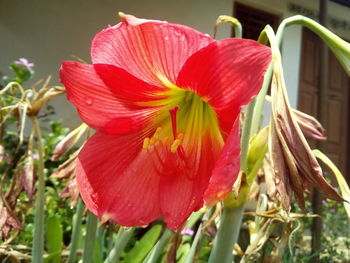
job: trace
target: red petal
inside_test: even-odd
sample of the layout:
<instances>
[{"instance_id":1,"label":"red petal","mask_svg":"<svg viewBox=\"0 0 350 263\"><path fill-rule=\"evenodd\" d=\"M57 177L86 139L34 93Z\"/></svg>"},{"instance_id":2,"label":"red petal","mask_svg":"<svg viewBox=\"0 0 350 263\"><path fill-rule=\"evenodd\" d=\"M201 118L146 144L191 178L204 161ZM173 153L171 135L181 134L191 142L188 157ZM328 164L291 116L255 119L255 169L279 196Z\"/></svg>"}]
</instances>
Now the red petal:
<instances>
[{"instance_id":1,"label":"red petal","mask_svg":"<svg viewBox=\"0 0 350 263\"><path fill-rule=\"evenodd\" d=\"M238 176L239 171L240 167L240 150L239 123L239 118L237 118L231 131L226 141L223 149L213 171L208 187L205 192L204 198L205 202L208 206L212 205L218 201L223 200L231 189Z\"/></svg>"},{"instance_id":2,"label":"red petal","mask_svg":"<svg viewBox=\"0 0 350 263\"><path fill-rule=\"evenodd\" d=\"M260 44L255 41L244 39L223 39L215 42L200 50L191 56L186 62L179 74L177 81L177 86L195 91L200 96L211 105L218 115L222 129L228 134L237 116L241 107L249 103L252 97L256 95L261 88L264 74L271 60L271 52L269 48Z\"/></svg>"},{"instance_id":3,"label":"red petal","mask_svg":"<svg viewBox=\"0 0 350 263\"><path fill-rule=\"evenodd\" d=\"M117 67L113 65L103 64L93 64L94 68L97 74L109 88L113 90L115 94L120 100L128 102L129 107L135 106L140 105L138 102L146 102L154 100L160 100L165 98L165 96L159 96L160 92L168 90L168 88L162 86L160 87L148 84L143 81L133 77L126 71ZM129 102L136 102L136 103L134 105Z\"/></svg>"},{"instance_id":4,"label":"red petal","mask_svg":"<svg viewBox=\"0 0 350 263\"><path fill-rule=\"evenodd\" d=\"M174 84L178 73L188 57L201 48L208 45L213 39L191 28L181 25L152 20L138 19L131 16L124 16L124 21L113 27L107 28L95 36L92 44L91 55L93 63L111 64L124 69L133 75L149 83L156 85L163 84L159 77L165 77Z\"/></svg>"},{"instance_id":5,"label":"red petal","mask_svg":"<svg viewBox=\"0 0 350 263\"><path fill-rule=\"evenodd\" d=\"M83 121L93 128L107 133L116 134L122 134L139 130L145 127L152 115L157 110L151 108L134 110L130 109L132 105L130 101L127 105L123 104L117 96L118 88L124 90L126 86L133 85L147 89L150 85L141 81L122 70L119 70L119 73L113 76L120 81L118 87L114 86L110 87L106 86L105 84L96 73L92 65L82 64L75 62L69 61L63 62L60 73L61 82L66 86L68 100L77 107L79 114Z\"/></svg>"},{"instance_id":6,"label":"red petal","mask_svg":"<svg viewBox=\"0 0 350 263\"><path fill-rule=\"evenodd\" d=\"M184 151L185 159L178 153L169 153L167 160L165 162L160 183L160 202L161 210L168 228L175 230L179 228L184 223L191 213L199 209L203 206L203 196L209 182L210 177L221 148L221 146L217 143L215 138L211 138L208 134L201 139L191 138L192 145L184 145Z\"/></svg>"},{"instance_id":7,"label":"red petal","mask_svg":"<svg viewBox=\"0 0 350 263\"><path fill-rule=\"evenodd\" d=\"M159 201L159 195L158 191L160 178L152 161L153 155L142 149L142 140L140 134L135 134L120 136L115 136L107 135L98 132L87 142L78 157L77 178L78 186L82 197L88 209L98 216L109 218L120 224L125 226L146 225L160 216Z\"/></svg>"}]
</instances>

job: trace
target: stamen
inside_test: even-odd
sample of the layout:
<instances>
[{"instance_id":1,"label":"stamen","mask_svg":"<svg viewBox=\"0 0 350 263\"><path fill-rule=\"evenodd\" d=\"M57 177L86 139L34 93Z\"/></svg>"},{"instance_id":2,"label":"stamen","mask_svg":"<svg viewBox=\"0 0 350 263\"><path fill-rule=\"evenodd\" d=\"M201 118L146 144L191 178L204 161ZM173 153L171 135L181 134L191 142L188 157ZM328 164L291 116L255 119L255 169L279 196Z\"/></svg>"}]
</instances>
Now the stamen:
<instances>
[{"instance_id":1,"label":"stamen","mask_svg":"<svg viewBox=\"0 0 350 263\"><path fill-rule=\"evenodd\" d=\"M169 109L169 111L171 118L172 126L174 141L177 137L177 133L176 122L176 113L179 108L179 106L176 106L171 109Z\"/></svg>"},{"instance_id":2,"label":"stamen","mask_svg":"<svg viewBox=\"0 0 350 263\"><path fill-rule=\"evenodd\" d=\"M183 133L180 133L177 137L173 142L171 146L170 147L170 151L174 153L177 152L178 148L181 144L183 139Z\"/></svg>"},{"instance_id":3,"label":"stamen","mask_svg":"<svg viewBox=\"0 0 350 263\"><path fill-rule=\"evenodd\" d=\"M170 149L172 153L175 153L180 145L181 144L181 140L177 139L176 138L172 144Z\"/></svg>"},{"instance_id":4,"label":"stamen","mask_svg":"<svg viewBox=\"0 0 350 263\"><path fill-rule=\"evenodd\" d=\"M161 130L161 127L158 127L155 132L153 136L152 136L150 140L150 144L153 145L157 143L155 142L158 142L162 128Z\"/></svg>"},{"instance_id":5,"label":"stamen","mask_svg":"<svg viewBox=\"0 0 350 263\"><path fill-rule=\"evenodd\" d=\"M145 149L145 150L149 148L150 142L150 138L146 137L144 140L143 145L143 149Z\"/></svg>"}]
</instances>

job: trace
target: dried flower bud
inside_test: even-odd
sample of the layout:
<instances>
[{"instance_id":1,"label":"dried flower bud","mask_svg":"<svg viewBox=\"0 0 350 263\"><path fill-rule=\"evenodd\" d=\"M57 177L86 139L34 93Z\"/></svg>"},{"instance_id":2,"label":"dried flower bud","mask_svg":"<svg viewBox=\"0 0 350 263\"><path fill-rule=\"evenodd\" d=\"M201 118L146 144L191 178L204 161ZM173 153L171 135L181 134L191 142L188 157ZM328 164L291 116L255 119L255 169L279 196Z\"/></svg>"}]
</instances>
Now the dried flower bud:
<instances>
[{"instance_id":1,"label":"dried flower bud","mask_svg":"<svg viewBox=\"0 0 350 263\"><path fill-rule=\"evenodd\" d=\"M56 161L74 147L74 146L81 137L84 134L88 127L85 123L83 123L77 128L68 134L62 141L57 144L52 157L51 158L52 161Z\"/></svg>"},{"instance_id":2,"label":"dried flower bud","mask_svg":"<svg viewBox=\"0 0 350 263\"><path fill-rule=\"evenodd\" d=\"M70 156L71 157L62 164L52 173L50 177L52 178L56 178L60 179L72 177L73 174L76 166L76 162L78 153L80 150L78 150Z\"/></svg>"},{"instance_id":3,"label":"dried flower bud","mask_svg":"<svg viewBox=\"0 0 350 263\"><path fill-rule=\"evenodd\" d=\"M326 140L326 138L324 134L324 129L320 123L313 117L300 111L293 109L292 111L298 123L301 130L305 136L315 139L320 140Z\"/></svg>"},{"instance_id":4,"label":"dried flower bud","mask_svg":"<svg viewBox=\"0 0 350 263\"><path fill-rule=\"evenodd\" d=\"M30 199L32 199L35 190L34 187L34 161L33 154L30 153L32 152L29 152L27 158L25 159L23 167L21 171L20 172L20 180L22 184L25 191Z\"/></svg>"},{"instance_id":5,"label":"dried flower bud","mask_svg":"<svg viewBox=\"0 0 350 263\"><path fill-rule=\"evenodd\" d=\"M270 155L276 180L280 180L277 190L279 193L285 209L289 207L288 198L290 195L289 189L292 189L299 204L303 209L304 205L304 193L307 189L307 185L310 184L327 197L339 201L344 199L337 193L334 187L329 184L323 176L321 167L314 156L302 132L294 113L293 113L289 103L284 80L280 52L272 29L267 27L266 32L272 47L273 57L273 74L271 90L272 104L272 117L270 139Z\"/></svg>"}]
</instances>

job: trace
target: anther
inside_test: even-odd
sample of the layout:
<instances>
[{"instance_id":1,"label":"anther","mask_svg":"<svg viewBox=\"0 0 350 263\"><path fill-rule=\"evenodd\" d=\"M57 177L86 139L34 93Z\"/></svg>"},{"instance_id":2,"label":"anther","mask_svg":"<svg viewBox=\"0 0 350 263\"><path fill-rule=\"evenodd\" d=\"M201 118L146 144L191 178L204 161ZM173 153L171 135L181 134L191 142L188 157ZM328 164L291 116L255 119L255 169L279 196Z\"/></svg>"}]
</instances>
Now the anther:
<instances>
[{"instance_id":1,"label":"anther","mask_svg":"<svg viewBox=\"0 0 350 263\"><path fill-rule=\"evenodd\" d=\"M181 144L181 140L177 139L172 143L170 150L172 153L175 153L180 145Z\"/></svg>"},{"instance_id":2,"label":"anther","mask_svg":"<svg viewBox=\"0 0 350 263\"><path fill-rule=\"evenodd\" d=\"M143 145L143 149L148 149L150 144L150 138L146 137L144 140Z\"/></svg>"},{"instance_id":3,"label":"anther","mask_svg":"<svg viewBox=\"0 0 350 263\"><path fill-rule=\"evenodd\" d=\"M177 137L177 133L176 120L176 113L179 108L180 107L176 105L176 106L170 109L169 110L169 111L171 118L172 126L174 141Z\"/></svg>"},{"instance_id":4,"label":"anther","mask_svg":"<svg viewBox=\"0 0 350 263\"><path fill-rule=\"evenodd\" d=\"M156 131L153 136L155 139L159 139L161 131L162 131L162 128L160 127L159 126L156 130Z\"/></svg>"}]
</instances>

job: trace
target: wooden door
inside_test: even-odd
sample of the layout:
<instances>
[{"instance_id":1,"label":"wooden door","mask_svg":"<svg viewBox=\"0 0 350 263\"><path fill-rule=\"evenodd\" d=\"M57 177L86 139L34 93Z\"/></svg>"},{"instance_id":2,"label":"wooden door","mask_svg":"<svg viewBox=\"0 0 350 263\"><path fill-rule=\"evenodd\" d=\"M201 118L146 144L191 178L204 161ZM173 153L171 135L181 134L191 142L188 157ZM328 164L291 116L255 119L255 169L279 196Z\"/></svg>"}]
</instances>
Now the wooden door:
<instances>
[{"instance_id":1,"label":"wooden door","mask_svg":"<svg viewBox=\"0 0 350 263\"><path fill-rule=\"evenodd\" d=\"M327 141L322 142L323 150L341 170L348 180L350 179L347 169L349 153L348 151L350 140L348 140L349 132L349 93L350 83L349 78L344 71L333 54L329 51L329 83L327 93L327 101L325 105L318 105L319 81L319 62L320 50L319 39L314 33L307 29L303 29L303 38L301 64L300 80L298 104L298 109L313 116L317 116L318 107L327 107L326 123L322 123L326 130ZM309 142L313 148L316 145L314 141Z\"/></svg>"},{"instance_id":2,"label":"wooden door","mask_svg":"<svg viewBox=\"0 0 350 263\"><path fill-rule=\"evenodd\" d=\"M257 40L260 34L268 23L275 31L279 25L280 17L272 13L268 12L246 5L240 3L234 2L234 9L233 11L234 17L238 19L242 25L243 31L243 38L247 38Z\"/></svg>"}]
</instances>

